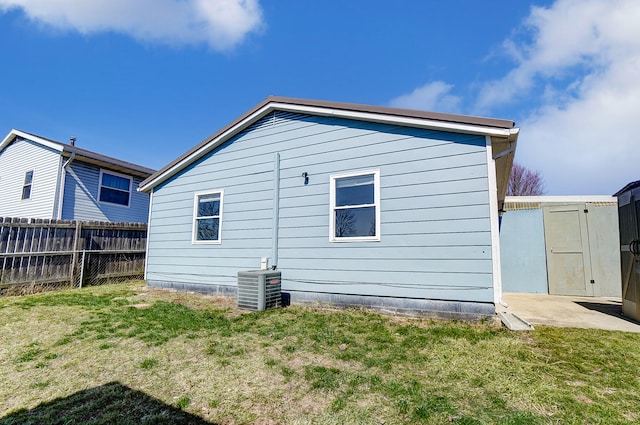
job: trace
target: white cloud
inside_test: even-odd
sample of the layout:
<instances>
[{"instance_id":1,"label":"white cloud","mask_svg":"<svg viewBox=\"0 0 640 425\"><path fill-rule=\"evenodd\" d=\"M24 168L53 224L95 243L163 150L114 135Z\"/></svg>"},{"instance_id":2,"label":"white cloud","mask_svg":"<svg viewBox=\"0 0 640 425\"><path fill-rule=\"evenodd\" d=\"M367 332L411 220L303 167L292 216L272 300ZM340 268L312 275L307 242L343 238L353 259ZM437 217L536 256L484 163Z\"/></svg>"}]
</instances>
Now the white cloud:
<instances>
[{"instance_id":1,"label":"white cloud","mask_svg":"<svg viewBox=\"0 0 640 425\"><path fill-rule=\"evenodd\" d=\"M399 96L390 101L390 106L394 107L420 110L444 112L454 112L458 111L461 99L459 97L449 94L454 86L440 81L436 81L424 85L415 89L409 94Z\"/></svg>"},{"instance_id":2,"label":"white cloud","mask_svg":"<svg viewBox=\"0 0 640 425\"><path fill-rule=\"evenodd\" d=\"M538 107L520 122L521 133L517 155L518 161L542 172L550 194L612 194L630 181L640 179L640 153L637 139L640 129L640 2L633 0L558 0L549 9L533 8L526 24L533 30L534 37L530 43L519 43L520 51L525 52L517 65L504 79L489 83L479 97L480 106L490 106L509 101L510 97L519 102L537 98Z\"/></svg>"},{"instance_id":3,"label":"white cloud","mask_svg":"<svg viewBox=\"0 0 640 425\"><path fill-rule=\"evenodd\" d=\"M587 75L580 87L579 98L562 106L552 103L547 104L520 123L521 133L517 155L518 160L525 165L541 171L551 194L612 194L629 182L640 179L640 144L637 137L640 132L640 85L637 80L640 75L640 55L636 57L618 61L604 72Z\"/></svg>"},{"instance_id":4,"label":"white cloud","mask_svg":"<svg viewBox=\"0 0 640 425\"><path fill-rule=\"evenodd\" d=\"M184 44L205 43L215 50L226 50L238 45L249 33L260 30L262 23L262 12L257 0L67 0L0 0L0 12L18 7L33 21L55 28L65 30L74 30L84 34L106 31L113 31L129 35L139 40L177 45Z\"/></svg>"},{"instance_id":5,"label":"white cloud","mask_svg":"<svg viewBox=\"0 0 640 425\"><path fill-rule=\"evenodd\" d=\"M502 50L513 62L513 66L505 71L502 78L482 83L472 108L474 115L492 115L499 109L500 115L517 120L520 131L516 160L527 167L541 172L549 195L579 195L612 194L629 182L640 178L640 0L558 0L547 8L533 7L521 28L515 28L514 35L503 43ZM462 99L449 95L452 85L440 81L426 85L393 100L392 105L423 109L459 109Z\"/></svg>"},{"instance_id":6,"label":"white cloud","mask_svg":"<svg viewBox=\"0 0 640 425\"><path fill-rule=\"evenodd\" d=\"M548 194L612 194L629 182L640 178L640 69L640 0L558 0L547 8L533 7L523 26L516 29L515 35L503 43L503 51L514 61L514 66L506 71L502 78L482 84L475 103L474 114L491 115L494 110L506 111L510 118L518 118L521 130L516 160L528 167L540 171L544 178Z\"/></svg>"}]
</instances>

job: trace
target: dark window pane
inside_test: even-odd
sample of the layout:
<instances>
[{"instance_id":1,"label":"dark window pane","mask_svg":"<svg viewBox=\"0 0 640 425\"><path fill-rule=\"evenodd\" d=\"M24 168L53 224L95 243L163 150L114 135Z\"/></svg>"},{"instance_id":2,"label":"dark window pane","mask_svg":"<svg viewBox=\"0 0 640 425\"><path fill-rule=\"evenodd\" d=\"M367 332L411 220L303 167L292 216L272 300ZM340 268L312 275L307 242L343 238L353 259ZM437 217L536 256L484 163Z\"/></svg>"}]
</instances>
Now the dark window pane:
<instances>
[{"instance_id":1,"label":"dark window pane","mask_svg":"<svg viewBox=\"0 0 640 425\"><path fill-rule=\"evenodd\" d=\"M100 202L106 202L113 203L121 205L125 205L125 206L129 204L129 193L118 190L110 189L106 187L102 187L100 193Z\"/></svg>"},{"instance_id":2,"label":"dark window pane","mask_svg":"<svg viewBox=\"0 0 640 425\"><path fill-rule=\"evenodd\" d=\"M32 182L33 175L33 171L29 171L25 173L25 180L24 185L30 185Z\"/></svg>"},{"instance_id":3,"label":"dark window pane","mask_svg":"<svg viewBox=\"0 0 640 425\"><path fill-rule=\"evenodd\" d=\"M358 176L336 179L336 206L349 206L367 204L374 204L374 175L368 175Z\"/></svg>"},{"instance_id":4,"label":"dark window pane","mask_svg":"<svg viewBox=\"0 0 640 425\"><path fill-rule=\"evenodd\" d=\"M376 228L376 216L375 207L365 207L361 208L357 208L335 209L335 237L353 237L376 236L375 232Z\"/></svg>"},{"instance_id":5,"label":"dark window pane","mask_svg":"<svg viewBox=\"0 0 640 425\"><path fill-rule=\"evenodd\" d=\"M31 185L23 186L22 197L23 200L31 198L30 197L31 189Z\"/></svg>"},{"instance_id":6,"label":"dark window pane","mask_svg":"<svg viewBox=\"0 0 640 425\"><path fill-rule=\"evenodd\" d=\"M119 176L112 175L107 173L102 173L102 185L110 188L119 189L125 191L129 191L130 180L128 178L124 178Z\"/></svg>"},{"instance_id":7,"label":"dark window pane","mask_svg":"<svg viewBox=\"0 0 640 425\"><path fill-rule=\"evenodd\" d=\"M214 194L212 195L206 195L198 197L198 210L197 217L204 217L219 216L220 204L220 194Z\"/></svg>"},{"instance_id":8,"label":"dark window pane","mask_svg":"<svg viewBox=\"0 0 640 425\"><path fill-rule=\"evenodd\" d=\"M197 219L197 229L196 236L197 240L218 240L219 228L219 218L209 218L205 219Z\"/></svg>"}]
</instances>

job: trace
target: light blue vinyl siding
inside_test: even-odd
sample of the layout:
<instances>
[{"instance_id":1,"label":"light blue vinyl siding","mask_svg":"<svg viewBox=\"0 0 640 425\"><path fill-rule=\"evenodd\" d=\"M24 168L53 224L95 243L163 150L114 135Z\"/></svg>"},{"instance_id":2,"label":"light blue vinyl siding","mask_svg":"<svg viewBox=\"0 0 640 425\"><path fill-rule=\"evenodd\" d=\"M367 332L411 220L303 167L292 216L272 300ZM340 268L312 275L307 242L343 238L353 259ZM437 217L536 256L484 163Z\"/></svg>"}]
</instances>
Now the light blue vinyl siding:
<instances>
[{"instance_id":1,"label":"light blue vinyl siding","mask_svg":"<svg viewBox=\"0 0 640 425\"><path fill-rule=\"evenodd\" d=\"M484 136L447 133L326 117L276 114L265 118L204 157L154 190L149 235L147 280L182 283L217 284L235 286L237 271L260 268L260 257L272 257L274 189L274 153L280 153L279 244L277 267L282 271L283 290L465 301L493 302L493 286L486 145ZM377 242L329 242L330 201L329 194L331 174L380 169L381 213L381 240ZM200 246L191 244L194 192L224 189L224 202L220 245ZM309 174L308 184L304 184L303 171Z\"/></svg>"},{"instance_id":2,"label":"light blue vinyl siding","mask_svg":"<svg viewBox=\"0 0 640 425\"><path fill-rule=\"evenodd\" d=\"M55 218L56 198L58 191L58 172L61 160L59 152L50 148L25 139L17 139L0 153L0 217L43 218ZM29 199L21 200L26 171L33 171L31 194Z\"/></svg>"},{"instance_id":3,"label":"light blue vinyl siding","mask_svg":"<svg viewBox=\"0 0 640 425\"><path fill-rule=\"evenodd\" d=\"M63 206L62 219L90 220L99 221L124 222L148 222L149 196L136 190L142 179L134 177L132 187L130 202L130 206L123 206L98 201L100 168L94 165L81 162L76 160L67 169Z\"/></svg>"}]
</instances>

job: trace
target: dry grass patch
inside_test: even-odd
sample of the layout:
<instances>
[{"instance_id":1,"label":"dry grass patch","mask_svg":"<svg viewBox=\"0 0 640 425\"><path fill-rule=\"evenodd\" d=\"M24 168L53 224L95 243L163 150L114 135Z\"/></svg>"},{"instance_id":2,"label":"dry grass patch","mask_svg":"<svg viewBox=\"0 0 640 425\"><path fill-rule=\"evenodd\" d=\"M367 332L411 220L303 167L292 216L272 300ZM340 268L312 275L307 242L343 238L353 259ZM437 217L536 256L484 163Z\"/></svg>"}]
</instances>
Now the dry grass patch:
<instances>
[{"instance_id":1,"label":"dry grass patch","mask_svg":"<svg viewBox=\"0 0 640 425\"><path fill-rule=\"evenodd\" d=\"M636 420L639 395L640 336L618 332L544 328L528 333L512 333L491 323L466 323L384 316L360 310L325 310L297 307L261 312L238 311L233 299L151 289L134 283L0 299L0 425L23 423L182 423L253 424L444 423L465 424L628 423Z\"/></svg>"}]
</instances>

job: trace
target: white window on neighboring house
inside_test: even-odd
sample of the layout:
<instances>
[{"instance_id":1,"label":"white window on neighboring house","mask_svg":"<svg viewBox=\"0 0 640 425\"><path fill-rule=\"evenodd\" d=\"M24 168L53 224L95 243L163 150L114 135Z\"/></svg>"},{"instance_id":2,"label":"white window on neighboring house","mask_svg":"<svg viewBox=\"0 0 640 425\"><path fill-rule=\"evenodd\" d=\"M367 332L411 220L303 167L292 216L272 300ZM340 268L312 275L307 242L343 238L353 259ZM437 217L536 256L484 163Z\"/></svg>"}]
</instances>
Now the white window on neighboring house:
<instances>
[{"instance_id":1,"label":"white window on neighboring house","mask_svg":"<svg viewBox=\"0 0 640 425\"><path fill-rule=\"evenodd\" d=\"M221 243L222 208L223 204L223 190L217 190L215 191L201 192L194 194L194 213L192 243L202 243L217 244Z\"/></svg>"},{"instance_id":2,"label":"white window on neighboring house","mask_svg":"<svg viewBox=\"0 0 640 425\"><path fill-rule=\"evenodd\" d=\"M130 202L132 182L132 177L109 171L101 170L100 173L99 201L101 202L115 204L125 206L129 206Z\"/></svg>"},{"instance_id":3,"label":"white window on neighboring house","mask_svg":"<svg viewBox=\"0 0 640 425\"><path fill-rule=\"evenodd\" d=\"M330 185L330 241L339 242L380 241L380 174L378 169L365 171L332 175Z\"/></svg>"},{"instance_id":4,"label":"white window on neighboring house","mask_svg":"<svg viewBox=\"0 0 640 425\"><path fill-rule=\"evenodd\" d=\"M32 186L33 178L33 170L32 170L25 172L25 177L22 192L22 200L30 199L31 195Z\"/></svg>"}]
</instances>

